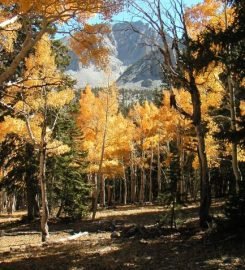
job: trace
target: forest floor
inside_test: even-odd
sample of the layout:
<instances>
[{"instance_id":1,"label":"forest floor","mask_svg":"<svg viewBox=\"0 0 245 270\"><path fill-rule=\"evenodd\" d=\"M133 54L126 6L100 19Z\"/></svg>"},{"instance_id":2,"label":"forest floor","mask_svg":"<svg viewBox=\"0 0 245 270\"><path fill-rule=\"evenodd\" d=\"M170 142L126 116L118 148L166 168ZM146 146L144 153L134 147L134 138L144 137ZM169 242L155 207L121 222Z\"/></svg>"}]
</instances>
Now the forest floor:
<instances>
[{"instance_id":1,"label":"forest floor","mask_svg":"<svg viewBox=\"0 0 245 270\"><path fill-rule=\"evenodd\" d=\"M245 269L245 232L240 230L218 232L214 228L203 231L198 228L198 207L194 203L179 210L176 214L177 228L172 230L167 226L160 226L159 221L167 214L167 210L159 206L147 205L142 207L136 206L119 206L115 209L99 210L95 221L87 220L72 222L67 219L60 220L51 219L49 223L50 233L49 243L40 244L39 221L28 224L22 221L23 212L18 212L11 216L5 215L0 215L0 269L33 270L59 269L66 270L105 270L138 269L146 270L167 269L185 270L192 269ZM212 214L216 216L221 213L222 203L215 201L212 206ZM80 232L89 232L73 240L65 240L70 236Z\"/></svg>"}]
</instances>

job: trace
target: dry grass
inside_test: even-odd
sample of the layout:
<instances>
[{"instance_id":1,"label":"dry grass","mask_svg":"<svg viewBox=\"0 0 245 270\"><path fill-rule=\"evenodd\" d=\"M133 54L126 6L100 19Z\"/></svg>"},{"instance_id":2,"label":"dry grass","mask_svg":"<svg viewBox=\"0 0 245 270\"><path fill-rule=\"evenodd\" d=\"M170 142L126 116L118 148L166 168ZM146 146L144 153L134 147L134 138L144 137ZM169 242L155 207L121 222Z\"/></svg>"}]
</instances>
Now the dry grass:
<instances>
[{"instance_id":1,"label":"dry grass","mask_svg":"<svg viewBox=\"0 0 245 270\"><path fill-rule=\"evenodd\" d=\"M26 213L25 211L19 211L17 212L16 212L10 215L5 213L1 214L0 215L0 224L6 223L10 223L11 221L11 223L16 221L20 221Z\"/></svg>"},{"instance_id":2,"label":"dry grass","mask_svg":"<svg viewBox=\"0 0 245 270\"><path fill-rule=\"evenodd\" d=\"M137 207L133 205L128 205L130 206L121 206L114 209L104 210L98 211L96 215L96 219L110 218L117 217L124 217L125 215L129 216L141 214L154 213L162 213L162 212L167 210L168 209L164 208L161 206L150 205L146 206L139 206Z\"/></svg>"}]
</instances>

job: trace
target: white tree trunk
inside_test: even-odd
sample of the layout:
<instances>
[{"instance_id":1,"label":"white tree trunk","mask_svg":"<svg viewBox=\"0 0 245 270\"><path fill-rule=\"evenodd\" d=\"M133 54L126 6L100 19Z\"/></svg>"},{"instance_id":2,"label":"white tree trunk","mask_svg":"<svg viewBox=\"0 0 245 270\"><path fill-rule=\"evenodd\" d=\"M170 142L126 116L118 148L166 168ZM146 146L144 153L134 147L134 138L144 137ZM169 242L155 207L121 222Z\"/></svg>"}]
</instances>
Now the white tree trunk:
<instances>
[{"instance_id":1,"label":"white tree trunk","mask_svg":"<svg viewBox=\"0 0 245 270\"><path fill-rule=\"evenodd\" d=\"M153 154L153 148L151 145L151 153L150 166L150 170L149 185L149 202L152 202L153 195L152 192L152 173L153 159L154 155Z\"/></svg>"},{"instance_id":2,"label":"white tree trunk","mask_svg":"<svg viewBox=\"0 0 245 270\"><path fill-rule=\"evenodd\" d=\"M123 180L124 186L124 191L123 202L125 206L127 203L127 181L126 177L125 166L123 165L124 176Z\"/></svg>"},{"instance_id":3,"label":"white tree trunk","mask_svg":"<svg viewBox=\"0 0 245 270\"><path fill-rule=\"evenodd\" d=\"M136 170L134 164L134 155L132 152L131 157L130 169L131 191L131 203L135 203L136 189Z\"/></svg>"},{"instance_id":4,"label":"white tree trunk","mask_svg":"<svg viewBox=\"0 0 245 270\"><path fill-rule=\"evenodd\" d=\"M161 191L161 170L160 155L160 139L158 140L157 151L157 175L158 191L158 196L160 195Z\"/></svg>"}]
</instances>

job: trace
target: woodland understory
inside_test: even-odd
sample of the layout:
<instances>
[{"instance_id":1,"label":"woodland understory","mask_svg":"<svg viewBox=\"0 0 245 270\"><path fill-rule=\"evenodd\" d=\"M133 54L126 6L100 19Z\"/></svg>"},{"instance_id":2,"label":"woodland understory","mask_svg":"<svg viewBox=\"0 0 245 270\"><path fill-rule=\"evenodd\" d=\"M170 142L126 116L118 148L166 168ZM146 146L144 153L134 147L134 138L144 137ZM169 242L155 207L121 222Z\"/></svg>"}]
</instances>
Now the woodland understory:
<instances>
[{"instance_id":1,"label":"woodland understory","mask_svg":"<svg viewBox=\"0 0 245 270\"><path fill-rule=\"evenodd\" d=\"M50 218L50 229L51 235L48 243L40 244L39 225L37 221L27 224L20 220L24 212L18 212L11 216L1 216L1 229L5 230L6 234L0 238L1 269L32 269L107 269L182 269L244 269L245 258L244 253L245 242L244 235L241 231L228 230L224 227L218 230L213 228L207 231L199 231L197 217L199 207L195 204L191 204L177 212L178 222L176 229L171 229L165 225L159 225L159 219L168 213L168 209L161 206L146 206L142 207L128 206L119 206L115 209L99 211L96 221L87 220L72 222ZM222 213L222 200L216 200L211 207L211 211L216 217ZM72 235L76 235L80 231L89 233L74 240L58 241L62 239L66 239Z\"/></svg>"}]
</instances>

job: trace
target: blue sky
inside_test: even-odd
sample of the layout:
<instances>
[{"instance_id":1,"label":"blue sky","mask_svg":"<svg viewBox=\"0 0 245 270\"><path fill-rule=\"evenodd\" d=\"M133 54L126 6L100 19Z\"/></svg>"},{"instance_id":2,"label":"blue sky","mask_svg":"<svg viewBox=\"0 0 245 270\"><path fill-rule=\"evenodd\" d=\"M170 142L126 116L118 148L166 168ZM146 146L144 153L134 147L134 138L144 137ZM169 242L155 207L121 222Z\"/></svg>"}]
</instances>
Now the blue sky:
<instances>
[{"instance_id":1,"label":"blue sky","mask_svg":"<svg viewBox=\"0 0 245 270\"><path fill-rule=\"evenodd\" d=\"M125 11L123 12L122 12L114 16L113 15L112 22L126 21L130 21L132 20L132 16L129 12ZM191 6L196 4L202 2L202 0L183 0L183 3L187 6ZM165 1L167 5L169 2L170 1L171 3L171 0L166 0L162 0L163 4ZM98 17L96 20L95 18L91 21L96 21L97 23L98 19Z\"/></svg>"},{"instance_id":2,"label":"blue sky","mask_svg":"<svg viewBox=\"0 0 245 270\"><path fill-rule=\"evenodd\" d=\"M134 20L135 21L139 20L139 18L133 18L131 13L126 10L114 16L113 17L111 22L113 23L125 21L130 21ZM202 0L183 0L183 3L187 6L191 6L196 4L202 2ZM90 22L92 24L101 22L101 21L99 17L100 16L96 16L89 20L89 24ZM61 38L67 35L65 34L58 33L57 35L56 33L56 38ZM172 1L170 0L162 0L162 4L163 3L167 5ZM65 29L67 29L67 26L65 26ZM62 32L62 27L60 29Z\"/></svg>"}]
</instances>

